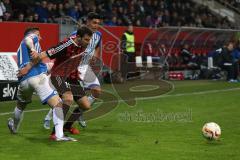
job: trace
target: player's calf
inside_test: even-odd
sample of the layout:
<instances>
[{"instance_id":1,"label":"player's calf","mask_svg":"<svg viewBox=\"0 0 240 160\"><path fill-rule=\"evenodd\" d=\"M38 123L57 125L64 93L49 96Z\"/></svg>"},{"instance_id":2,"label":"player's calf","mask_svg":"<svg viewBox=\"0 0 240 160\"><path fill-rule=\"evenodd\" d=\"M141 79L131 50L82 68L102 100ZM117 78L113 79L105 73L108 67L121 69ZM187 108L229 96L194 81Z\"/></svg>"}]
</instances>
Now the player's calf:
<instances>
[{"instance_id":1,"label":"player's calf","mask_svg":"<svg viewBox=\"0 0 240 160\"><path fill-rule=\"evenodd\" d=\"M27 104L27 103L22 102L18 101L17 100L17 105L14 110L13 118L9 118L8 121L8 127L11 133L16 134L20 125L21 120L22 122L23 116L23 111L25 108Z\"/></svg>"},{"instance_id":2,"label":"player's calf","mask_svg":"<svg viewBox=\"0 0 240 160\"><path fill-rule=\"evenodd\" d=\"M67 114L67 111L68 113L70 107L73 102L73 96L71 92L68 91L66 92L62 95L63 105L63 112L65 118ZM50 129L51 126L50 125L52 118L52 114L53 110L51 108L46 116L45 115L43 127L46 129Z\"/></svg>"},{"instance_id":3,"label":"player's calf","mask_svg":"<svg viewBox=\"0 0 240 160\"><path fill-rule=\"evenodd\" d=\"M44 120L43 128L44 127L46 129L50 129L51 126L50 126L52 118L52 114L53 110L51 108L45 117Z\"/></svg>"},{"instance_id":4,"label":"player's calf","mask_svg":"<svg viewBox=\"0 0 240 160\"><path fill-rule=\"evenodd\" d=\"M79 101L78 99L77 103L79 107L79 116L78 121L79 125L83 128L87 127L87 125L83 114L85 111L90 109L91 107L91 102L89 101L89 97L83 96L85 97L82 97Z\"/></svg>"}]
</instances>

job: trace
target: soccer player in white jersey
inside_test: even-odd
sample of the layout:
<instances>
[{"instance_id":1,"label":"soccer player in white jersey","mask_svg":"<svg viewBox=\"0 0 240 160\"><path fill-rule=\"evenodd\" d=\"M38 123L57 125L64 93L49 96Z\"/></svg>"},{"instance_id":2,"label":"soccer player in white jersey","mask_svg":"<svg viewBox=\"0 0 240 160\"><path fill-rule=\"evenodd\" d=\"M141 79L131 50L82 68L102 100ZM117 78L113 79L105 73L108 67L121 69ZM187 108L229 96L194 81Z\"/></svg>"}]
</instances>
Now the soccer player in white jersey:
<instances>
[{"instance_id":1,"label":"soccer player in white jersey","mask_svg":"<svg viewBox=\"0 0 240 160\"><path fill-rule=\"evenodd\" d=\"M47 72L47 68L45 64L40 61L33 64L32 60L31 53L41 53L41 48L39 42L41 38L39 28L33 27L26 29L23 40L21 42L19 48L17 52L17 57L19 70L30 64L31 68L24 76L20 76L18 80L19 82L19 88L17 94L17 101L16 106L14 110L13 118L9 118L8 123L8 127L11 133L16 134L21 121L23 116L23 112L26 107L28 103L31 103L32 93L33 95L34 90L40 98L42 103L45 104L47 103L49 106L53 108L53 122L55 127L56 133L56 138L53 140L60 141L76 141L75 139L68 137L64 136L63 130L64 120L62 106L62 101L56 92L56 91L51 88L49 84L49 79L45 73Z\"/></svg>"},{"instance_id":2,"label":"soccer player in white jersey","mask_svg":"<svg viewBox=\"0 0 240 160\"><path fill-rule=\"evenodd\" d=\"M88 46L85 51L86 53L83 59L84 59L80 64L78 68L78 69L80 73L80 79L82 80L84 88L91 91L91 95L88 96L88 99L91 105L101 94L101 89L99 81L97 77L92 70L92 69L89 64L92 59L94 59L94 55L98 54L100 51L100 47L102 38L102 34L98 31L101 21L101 17L98 13L90 12L87 18L87 22L86 26L90 28L94 33L91 40L89 45ZM81 108L77 107L73 112L74 113L70 116L67 124L69 128L71 127L74 122L74 121L78 120L81 127L86 127L86 123L83 117L83 112L90 108L84 108L84 106ZM50 110L46 116L44 120L44 128L49 129L50 129L50 121L52 117L52 111ZM73 35L77 34L75 30L72 34Z\"/></svg>"}]
</instances>

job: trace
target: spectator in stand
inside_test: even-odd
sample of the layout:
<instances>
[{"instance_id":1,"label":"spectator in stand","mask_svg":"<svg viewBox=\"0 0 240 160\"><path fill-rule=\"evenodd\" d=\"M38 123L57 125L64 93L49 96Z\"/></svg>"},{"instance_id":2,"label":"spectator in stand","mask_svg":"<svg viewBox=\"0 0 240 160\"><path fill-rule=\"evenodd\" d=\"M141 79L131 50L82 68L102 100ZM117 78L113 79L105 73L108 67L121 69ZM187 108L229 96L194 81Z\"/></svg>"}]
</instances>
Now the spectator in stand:
<instances>
[{"instance_id":1,"label":"spectator in stand","mask_svg":"<svg viewBox=\"0 0 240 160\"><path fill-rule=\"evenodd\" d=\"M63 7L66 14L66 16L71 8L69 4L69 2L68 4L67 2L62 5L65 7Z\"/></svg>"},{"instance_id":2,"label":"spectator in stand","mask_svg":"<svg viewBox=\"0 0 240 160\"><path fill-rule=\"evenodd\" d=\"M18 17L17 21L20 22L24 22L25 21L25 17L23 13L20 13L18 16Z\"/></svg>"},{"instance_id":3,"label":"spectator in stand","mask_svg":"<svg viewBox=\"0 0 240 160\"><path fill-rule=\"evenodd\" d=\"M82 17L85 17L87 13L91 11L95 11L107 18L106 18L104 23L108 23L109 19L116 16L117 21L112 25L126 25L130 20L136 26L152 27L171 26L213 27L224 28L235 28L226 17L224 18L218 17L211 13L211 11L206 7L197 4L190 0L179 1L175 0L168 1L168 0L122 0L90 0L92 1L80 0L77 1L73 0L43 1L39 2L38 0L35 5L33 4L26 4L30 2L20 1L11 1L15 3L13 3L9 0L3 0L4 3L0 0L0 20L6 10L11 15L7 14L5 20L10 20L13 18L17 19L19 13L23 13L26 15L37 13L41 22L47 23L53 23L57 22L57 18L67 15L67 14L77 20ZM77 12L75 9L78 7Z\"/></svg>"},{"instance_id":4,"label":"spectator in stand","mask_svg":"<svg viewBox=\"0 0 240 160\"><path fill-rule=\"evenodd\" d=\"M81 2L77 2L76 6L77 4L78 7L78 11L81 19L82 16L84 16L83 6ZM97 13L99 12L94 12ZM101 14L100 13L100 15L101 15Z\"/></svg>"},{"instance_id":5,"label":"spectator in stand","mask_svg":"<svg viewBox=\"0 0 240 160\"><path fill-rule=\"evenodd\" d=\"M142 27L142 23L140 19L137 19L135 23L133 24L138 27Z\"/></svg>"},{"instance_id":6,"label":"spectator in stand","mask_svg":"<svg viewBox=\"0 0 240 160\"><path fill-rule=\"evenodd\" d=\"M166 9L165 8L162 18L162 22L168 25L170 24L170 14L168 10Z\"/></svg>"},{"instance_id":7,"label":"spectator in stand","mask_svg":"<svg viewBox=\"0 0 240 160\"><path fill-rule=\"evenodd\" d=\"M74 7L75 5L75 0L67 0L67 1L69 5L69 7Z\"/></svg>"},{"instance_id":8,"label":"spectator in stand","mask_svg":"<svg viewBox=\"0 0 240 160\"><path fill-rule=\"evenodd\" d=\"M41 4L37 3L36 4L35 12L39 15L39 18L41 22L47 23L48 21L49 16L48 13L47 5L47 1L42 1Z\"/></svg>"},{"instance_id":9,"label":"spectator in stand","mask_svg":"<svg viewBox=\"0 0 240 160\"><path fill-rule=\"evenodd\" d=\"M144 1L144 7L146 16L147 15L152 15L153 10L152 9L152 1L151 0L148 0Z\"/></svg>"},{"instance_id":10,"label":"spectator in stand","mask_svg":"<svg viewBox=\"0 0 240 160\"><path fill-rule=\"evenodd\" d=\"M26 19L27 22L33 22L33 15L28 15Z\"/></svg>"},{"instance_id":11,"label":"spectator in stand","mask_svg":"<svg viewBox=\"0 0 240 160\"><path fill-rule=\"evenodd\" d=\"M6 9L6 12L11 13L9 14L13 15L13 11L12 6L10 2L10 0L3 0L3 3Z\"/></svg>"},{"instance_id":12,"label":"spectator in stand","mask_svg":"<svg viewBox=\"0 0 240 160\"><path fill-rule=\"evenodd\" d=\"M12 17L11 13L7 12L5 12L3 18L4 21L12 21Z\"/></svg>"},{"instance_id":13,"label":"spectator in stand","mask_svg":"<svg viewBox=\"0 0 240 160\"><path fill-rule=\"evenodd\" d=\"M110 19L104 23L106 24L104 25L111 26L116 26L117 24L117 17L115 16L113 16L110 21Z\"/></svg>"},{"instance_id":14,"label":"spectator in stand","mask_svg":"<svg viewBox=\"0 0 240 160\"><path fill-rule=\"evenodd\" d=\"M33 16L33 22L38 22L36 23L40 22L39 16L36 12Z\"/></svg>"},{"instance_id":15,"label":"spectator in stand","mask_svg":"<svg viewBox=\"0 0 240 160\"><path fill-rule=\"evenodd\" d=\"M72 17L73 19L78 20L80 17L79 11L79 7L77 6L75 6L69 10L68 16Z\"/></svg>"},{"instance_id":16,"label":"spectator in stand","mask_svg":"<svg viewBox=\"0 0 240 160\"><path fill-rule=\"evenodd\" d=\"M222 4L231 9L237 10L240 9L240 0L224 0L226 1L221 0L217 0L218 2Z\"/></svg>"},{"instance_id":17,"label":"spectator in stand","mask_svg":"<svg viewBox=\"0 0 240 160\"><path fill-rule=\"evenodd\" d=\"M141 16L144 16L145 12L145 8L143 4L143 0L141 0L137 1L137 4L135 5L137 12L138 10L141 14Z\"/></svg>"},{"instance_id":18,"label":"spectator in stand","mask_svg":"<svg viewBox=\"0 0 240 160\"><path fill-rule=\"evenodd\" d=\"M150 28L155 26L155 24L154 19L150 16L152 15L148 15L146 18L144 23L146 24L143 26L149 27L150 27Z\"/></svg>"},{"instance_id":19,"label":"spectator in stand","mask_svg":"<svg viewBox=\"0 0 240 160\"><path fill-rule=\"evenodd\" d=\"M6 8L3 2L0 0L0 22L2 22L5 11L6 13Z\"/></svg>"},{"instance_id":20,"label":"spectator in stand","mask_svg":"<svg viewBox=\"0 0 240 160\"><path fill-rule=\"evenodd\" d=\"M64 9L64 5L61 3L59 3L57 9L57 17L61 17L66 15L66 10Z\"/></svg>"},{"instance_id":21,"label":"spectator in stand","mask_svg":"<svg viewBox=\"0 0 240 160\"><path fill-rule=\"evenodd\" d=\"M123 20L120 18L118 18L117 21L117 26L123 26L124 24L123 25Z\"/></svg>"},{"instance_id":22,"label":"spectator in stand","mask_svg":"<svg viewBox=\"0 0 240 160\"><path fill-rule=\"evenodd\" d=\"M47 22L52 23L56 22L55 21L55 17L56 19L55 14L56 14L54 9L53 8L54 4L52 3L48 3L47 6L47 13L48 17L47 15L48 19L47 17Z\"/></svg>"}]
</instances>

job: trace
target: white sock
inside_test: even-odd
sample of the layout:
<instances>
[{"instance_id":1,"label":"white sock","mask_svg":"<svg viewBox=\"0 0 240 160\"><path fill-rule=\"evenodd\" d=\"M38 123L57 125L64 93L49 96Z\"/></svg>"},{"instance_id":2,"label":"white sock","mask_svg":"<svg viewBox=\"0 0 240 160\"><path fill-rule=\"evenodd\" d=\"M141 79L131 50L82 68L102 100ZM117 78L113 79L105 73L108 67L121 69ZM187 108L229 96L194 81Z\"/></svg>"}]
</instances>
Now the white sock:
<instances>
[{"instance_id":1,"label":"white sock","mask_svg":"<svg viewBox=\"0 0 240 160\"><path fill-rule=\"evenodd\" d=\"M23 115L23 111L21 110L17 107L15 107L14 112L14 124L16 129L18 129L20 121L22 120Z\"/></svg>"},{"instance_id":2,"label":"white sock","mask_svg":"<svg viewBox=\"0 0 240 160\"><path fill-rule=\"evenodd\" d=\"M93 104L96 98L94 96L90 95L89 97L88 95L88 99L90 103L91 106Z\"/></svg>"},{"instance_id":3,"label":"white sock","mask_svg":"<svg viewBox=\"0 0 240 160\"><path fill-rule=\"evenodd\" d=\"M53 113L53 109L50 109L48 113L45 118L45 120L50 120L48 121L52 120Z\"/></svg>"},{"instance_id":4,"label":"white sock","mask_svg":"<svg viewBox=\"0 0 240 160\"><path fill-rule=\"evenodd\" d=\"M57 138L59 138L63 137L64 133L63 135L63 131L64 119L63 111L61 107L54 107L53 110L53 123L55 127L55 134Z\"/></svg>"}]
</instances>

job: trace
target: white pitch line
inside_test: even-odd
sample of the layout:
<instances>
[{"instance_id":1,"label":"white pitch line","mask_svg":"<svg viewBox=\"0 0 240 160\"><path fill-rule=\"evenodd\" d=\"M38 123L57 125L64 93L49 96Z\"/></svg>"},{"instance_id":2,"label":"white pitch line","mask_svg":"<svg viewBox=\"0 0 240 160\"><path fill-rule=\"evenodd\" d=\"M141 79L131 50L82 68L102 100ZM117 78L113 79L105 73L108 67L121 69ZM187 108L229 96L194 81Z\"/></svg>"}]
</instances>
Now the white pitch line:
<instances>
[{"instance_id":1,"label":"white pitch line","mask_svg":"<svg viewBox=\"0 0 240 160\"><path fill-rule=\"evenodd\" d=\"M168 95L170 94L166 95L163 95L151 97L147 97L137 98L137 100L149 100L161 98L176 97L184 96L195 95L199 95L213 93L223 92L232 91L240 90L240 88L231 88L229 89L214 90L206 91L194 92L186 93L174 94ZM49 110L49 108L44 108L46 109L41 109L29 110L23 111L26 113L36 112L45 111ZM132 101L132 99L128 99L130 100L122 100L102 102L96 102L96 104L99 103L110 103L121 102ZM12 112L7 112L3 113L0 113L0 116L9 115L14 113Z\"/></svg>"},{"instance_id":2,"label":"white pitch line","mask_svg":"<svg viewBox=\"0 0 240 160\"><path fill-rule=\"evenodd\" d=\"M49 108L44 108L46 109L42 109L28 110L24 111L24 113L33 112L45 111L51 109ZM0 113L0 116L9 115L9 114L13 114L13 112L6 112L4 113Z\"/></svg>"},{"instance_id":3,"label":"white pitch line","mask_svg":"<svg viewBox=\"0 0 240 160\"><path fill-rule=\"evenodd\" d=\"M159 98L174 97L184 96L193 95L199 95L213 93L223 92L232 91L240 90L239 86L238 88L223 89L217 90L202 91L196 92L183 93L175 94L166 94L158 96L151 97L147 97L137 98L137 100L142 100L155 99Z\"/></svg>"}]
</instances>

